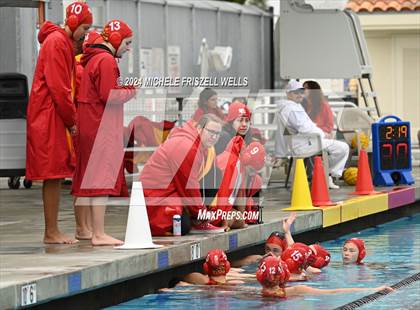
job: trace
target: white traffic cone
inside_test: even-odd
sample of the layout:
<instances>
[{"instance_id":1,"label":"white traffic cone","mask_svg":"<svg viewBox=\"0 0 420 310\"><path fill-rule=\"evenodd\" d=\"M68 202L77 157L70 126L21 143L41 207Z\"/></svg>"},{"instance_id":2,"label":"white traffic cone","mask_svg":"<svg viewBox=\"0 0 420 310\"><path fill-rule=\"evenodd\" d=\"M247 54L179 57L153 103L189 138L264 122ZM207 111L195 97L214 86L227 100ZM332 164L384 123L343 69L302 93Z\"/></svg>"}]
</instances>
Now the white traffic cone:
<instances>
[{"instance_id":1,"label":"white traffic cone","mask_svg":"<svg viewBox=\"0 0 420 310\"><path fill-rule=\"evenodd\" d=\"M114 247L117 249L138 249L159 248L163 246L161 245L154 244L152 238L149 224L148 215L146 209L146 205L143 193L143 190L141 182L133 182L132 187L129 209L128 216L127 225L125 237L125 242L122 246Z\"/></svg>"}]
</instances>

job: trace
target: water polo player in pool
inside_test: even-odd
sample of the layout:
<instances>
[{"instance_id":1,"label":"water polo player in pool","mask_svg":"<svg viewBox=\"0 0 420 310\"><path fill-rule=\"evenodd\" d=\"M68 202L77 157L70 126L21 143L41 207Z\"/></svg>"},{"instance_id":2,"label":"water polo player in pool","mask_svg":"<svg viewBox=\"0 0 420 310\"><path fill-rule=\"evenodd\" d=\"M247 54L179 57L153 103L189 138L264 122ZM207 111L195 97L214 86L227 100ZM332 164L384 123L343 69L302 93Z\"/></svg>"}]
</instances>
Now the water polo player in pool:
<instances>
[{"instance_id":1,"label":"water polo player in pool","mask_svg":"<svg viewBox=\"0 0 420 310\"><path fill-rule=\"evenodd\" d=\"M342 257L344 265L363 265L372 269L382 269L387 268L387 264L379 263L369 263L365 264L365 263L361 261L365 258L366 254L366 250L365 243L362 239L356 238L352 238L345 241L342 248Z\"/></svg>"},{"instance_id":2,"label":"water polo player in pool","mask_svg":"<svg viewBox=\"0 0 420 310\"><path fill-rule=\"evenodd\" d=\"M389 292L394 290L387 286L383 286L372 288L347 288L321 289L315 288L305 285L299 285L286 287L286 283L290 281L290 274L289 267L293 270L297 265L288 261L284 262L281 258L270 253L263 257L259 264L256 274L256 278L263 288L261 290L255 287L239 285L245 283L242 281L232 281L226 280L226 270L229 270L229 264L226 264L227 260L223 256L218 264L211 263L212 259L208 256L204 264L203 269L209 273L208 278L203 278L198 281L198 277L194 280L196 284L209 285L222 285L237 284L234 290L230 289L226 286L222 289L224 294L231 294L236 296L240 293L246 292L248 297L250 297L255 294L255 298L260 294L264 297L270 297L283 298L295 296L344 293L359 292L372 292L385 290ZM192 290L182 290L181 293L189 293L206 292L206 289L196 289ZM162 292L175 292L175 290L169 289L163 289ZM216 250L222 252L212 252L219 255L224 251ZM287 255L287 251L283 254Z\"/></svg>"},{"instance_id":3,"label":"water polo player in pool","mask_svg":"<svg viewBox=\"0 0 420 310\"><path fill-rule=\"evenodd\" d=\"M243 280L247 278L254 278L255 276L251 274L240 273L241 269L235 268L231 268L230 264L224 251L220 249L215 249L208 252L203 267L203 273L195 272L188 274L175 280L177 282L177 286L194 285L233 285L246 283Z\"/></svg>"},{"instance_id":4,"label":"water polo player in pool","mask_svg":"<svg viewBox=\"0 0 420 310\"><path fill-rule=\"evenodd\" d=\"M307 265L305 269L306 273L317 274L321 273L321 269L325 267L329 264L331 256L329 252L325 248L318 244L312 244L308 246L302 243L295 243L295 242L290 231L290 228L296 218L296 213L292 212L287 220L288 221L283 221L283 228L285 232L285 239L287 248L291 248L295 244L302 248L304 253L310 258ZM293 276L293 271L292 276Z\"/></svg>"},{"instance_id":5,"label":"water polo player in pool","mask_svg":"<svg viewBox=\"0 0 420 310\"><path fill-rule=\"evenodd\" d=\"M285 220L283 220L283 228L284 234L276 231L272 233L266 241L265 248L265 253L271 253L280 258L284 252L295 243L291 234L290 228L296 218L296 213L291 213L289 217ZM307 255L312 254L316 256L311 260L310 265L306 266L306 273L317 274L321 272L320 269L328 265L330 259L330 255L328 251L318 244L308 246L310 248L305 248ZM263 256L259 255L251 255L233 262L231 266L239 267L257 262L261 260ZM297 274L297 271L291 275L291 281L298 281L306 279L306 274ZM303 247L302 243L298 244Z\"/></svg>"},{"instance_id":6,"label":"water polo player in pool","mask_svg":"<svg viewBox=\"0 0 420 310\"><path fill-rule=\"evenodd\" d=\"M284 234L278 231L272 232L265 242L265 254L272 253L277 256L281 256L283 252L287 249L288 245L287 239L289 239L288 235L290 234L290 227L293 223L296 217L294 212L289 217L289 218L283 221L283 226ZM240 267L248 265L259 262L263 257L263 255L250 255L240 259L232 262L232 267Z\"/></svg>"},{"instance_id":7,"label":"water polo player in pool","mask_svg":"<svg viewBox=\"0 0 420 310\"><path fill-rule=\"evenodd\" d=\"M342 250L342 254L343 264L349 265L350 264L356 264L360 265L363 264L362 261L366 255L366 253L365 244L363 240L356 238L352 238L345 241Z\"/></svg>"},{"instance_id":8,"label":"water polo player in pool","mask_svg":"<svg viewBox=\"0 0 420 310\"><path fill-rule=\"evenodd\" d=\"M290 273L288 268L288 264L277 257L273 255L269 255L261 260L256 275L258 281L262 286L261 294L265 297L275 297L284 298L293 296L306 295L329 294L343 293L358 292L362 291L371 292L386 290L387 291L393 291L393 289L387 286L382 286L374 288L347 288L325 289L314 288L306 285L298 285L289 287L285 287L285 285L289 280Z\"/></svg>"}]
</instances>

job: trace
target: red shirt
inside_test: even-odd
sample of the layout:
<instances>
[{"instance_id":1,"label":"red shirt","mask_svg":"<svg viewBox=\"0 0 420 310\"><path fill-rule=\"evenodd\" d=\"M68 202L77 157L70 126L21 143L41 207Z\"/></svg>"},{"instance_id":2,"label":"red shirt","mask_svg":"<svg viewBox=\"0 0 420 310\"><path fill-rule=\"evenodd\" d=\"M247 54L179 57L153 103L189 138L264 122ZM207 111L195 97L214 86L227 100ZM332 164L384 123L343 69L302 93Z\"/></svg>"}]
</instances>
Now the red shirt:
<instances>
[{"instance_id":1,"label":"red shirt","mask_svg":"<svg viewBox=\"0 0 420 310\"><path fill-rule=\"evenodd\" d=\"M331 109L328 102L324 100L321 104L321 107L319 113L314 117L311 116L311 118L316 124L316 125L326 133L330 133L333 131L334 127L334 117ZM307 110L308 115L311 115L311 107L309 106L308 105Z\"/></svg>"}]
</instances>

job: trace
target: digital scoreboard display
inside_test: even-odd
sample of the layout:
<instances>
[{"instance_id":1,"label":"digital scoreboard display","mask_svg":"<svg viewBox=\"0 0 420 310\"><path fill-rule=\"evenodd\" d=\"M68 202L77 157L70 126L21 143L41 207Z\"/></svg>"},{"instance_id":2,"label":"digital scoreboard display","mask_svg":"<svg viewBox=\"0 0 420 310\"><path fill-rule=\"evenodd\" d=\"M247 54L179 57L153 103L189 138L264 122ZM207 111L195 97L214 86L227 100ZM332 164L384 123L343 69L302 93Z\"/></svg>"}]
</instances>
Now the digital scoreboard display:
<instances>
[{"instance_id":1,"label":"digital scoreboard display","mask_svg":"<svg viewBox=\"0 0 420 310\"><path fill-rule=\"evenodd\" d=\"M381 162L380 160L382 170L403 169L409 168L409 141L407 140L408 136L408 126L400 124L398 125L383 125L379 127L380 152Z\"/></svg>"},{"instance_id":2,"label":"digital scoreboard display","mask_svg":"<svg viewBox=\"0 0 420 310\"><path fill-rule=\"evenodd\" d=\"M375 185L381 185L390 186L398 184L412 184L414 181L411 175L411 151L410 128L410 123L401 121L397 116L387 116L372 125L373 160L374 180ZM389 123L390 119L394 120Z\"/></svg>"}]
</instances>

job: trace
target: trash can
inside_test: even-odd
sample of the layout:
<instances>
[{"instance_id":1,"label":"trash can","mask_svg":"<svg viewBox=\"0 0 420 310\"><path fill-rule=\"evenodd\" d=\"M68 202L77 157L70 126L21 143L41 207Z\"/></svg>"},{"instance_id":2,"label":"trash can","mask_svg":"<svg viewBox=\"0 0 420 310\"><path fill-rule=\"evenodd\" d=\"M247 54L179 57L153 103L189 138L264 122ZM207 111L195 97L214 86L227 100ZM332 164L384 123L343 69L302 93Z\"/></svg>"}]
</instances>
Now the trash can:
<instances>
[{"instance_id":1,"label":"trash can","mask_svg":"<svg viewBox=\"0 0 420 310\"><path fill-rule=\"evenodd\" d=\"M25 175L26 161L26 113L28 101L28 90L27 79L25 75L17 73L0 73L0 177L9 177L8 184L10 189L16 189L20 187L20 177ZM24 180L23 184L27 188L31 188L32 182L28 180Z\"/></svg>"}]
</instances>

